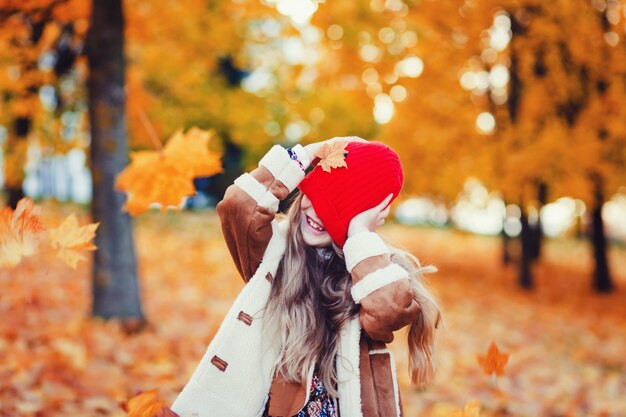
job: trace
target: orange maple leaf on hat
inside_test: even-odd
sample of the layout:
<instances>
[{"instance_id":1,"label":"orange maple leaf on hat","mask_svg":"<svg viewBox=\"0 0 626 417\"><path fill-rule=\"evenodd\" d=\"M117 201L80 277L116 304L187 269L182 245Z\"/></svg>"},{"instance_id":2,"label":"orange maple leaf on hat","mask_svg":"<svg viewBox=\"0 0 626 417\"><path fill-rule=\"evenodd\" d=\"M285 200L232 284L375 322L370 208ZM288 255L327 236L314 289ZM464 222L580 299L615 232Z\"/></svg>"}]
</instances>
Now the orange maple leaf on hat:
<instances>
[{"instance_id":1,"label":"orange maple leaf on hat","mask_svg":"<svg viewBox=\"0 0 626 417\"><path fill-rule=\"evenodd\" d=\"M57 250L57 256L65 263L72 268L76 269L77 263L87 258L79 251L83 250L92 251L98 249L91 241L95 236L95 232L100 223L89 224L81 227L75 215L71 214L57 227L49 230L50 242L53 248Z\"/></svg>"},{"instance_id":2,"label":"orange maple leaf on hat","mask_svg":"<svg viewBox=\"0 0 626 417\"><path fill-rule=\"evenodd\" d=\"M494 373L499 376L504 375L504 368L507 363L509 358L509 353L500 352L494 341L489 346L486 356L477 355L477 360L483 369L484 373L487 375Z\"/></svg>"},{"instance_id":3,"label":"orange maple leaf on hat","mask_svg":"<svg viewBox=\"0 0 626 417\"><path fill-rule=\"evenodd\" d=\"M17 204L15 211L8 207L0 210L0 266L5 267L13 267L20 263L22 258L36 253L39 242L45 237L45 228L41 222L36 208L32 200L28 198L22 198Z\"/></svg>"},{"instance_id":4,"label":"orange maple leaf on hat","mask_svg":"<svg viewBox=\"0 0 626 417\"><path fill-rule=\"evenodd\" d=\"M153 389L141 393L128 400L123 406L129 417L178 417L178 415L169 409L158 397L158 389Z\"/></svg>"},{"instance_id":5,"label":"orange maple leaf on hat","mask_svg":"<svg viewBox=\"0 0 626 417\"><path fill-rule=\"evenodd\" d=\"M169 139L164 149L159 151L141 151L131 153L131 164L118 175L115 186L115 190L128 192L128 198L123 208L132 215L137 215L149 209L150 205L157 204L164 210L170 206L179 207L184 198L195 194L193 179L197 177L212 176L222 171L219 153L209 151L208 145L213 133L196 128L192 128L186 134L179 130Z\"/></svg>"},{"instance_id":6,"label":"orange maple leaf on hat","mask_svg":"<svg viewBox=\"0 0 626 417\"><path fill-rule=\"evenodd\" d=\"M348 167L347 166L345 159L348 153L346 149L349 142L347 141L334 141L336 142L326 143L314 154L321 159L317 164L326 172L330 172L332 168Z\"/></svg>"}]
</instances>

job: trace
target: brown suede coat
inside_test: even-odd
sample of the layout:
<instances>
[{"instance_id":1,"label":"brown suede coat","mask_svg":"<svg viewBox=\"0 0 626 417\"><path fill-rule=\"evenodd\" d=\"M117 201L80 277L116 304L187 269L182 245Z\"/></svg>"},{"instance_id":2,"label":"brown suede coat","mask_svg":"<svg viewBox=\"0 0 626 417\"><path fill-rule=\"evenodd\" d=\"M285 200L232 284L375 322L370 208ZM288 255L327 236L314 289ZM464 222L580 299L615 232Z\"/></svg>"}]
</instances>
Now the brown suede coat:
<instances>
[{"instance_id":1,"label":"brown suede coat","mask_svg":"<svg viewBox=\"0 0 626 417\"><path fill-rule=\"evenodd\" d=\"M408 279L402 279L379 289L361 300L360 321L362 329L360 348L361 399L363 417L389 417L397 415L393 376L389 353L380 353L380 349L393 340L393 332L411 323L420 312L420 308L414 297L414 293ZM246 282L253 276L262 259L272 234L271 223L276 214L271 210L257 205L254 199L236 185L232 185L227 189L224 199L216 206L226 243L240 274ZM270 392L269 414L273 417L289 417L297 414L303 404L308 388L301 384L287 383L281 378L274 378ZM264 167L260 167L249 173L259 182L269 189L280 200L285 199L289 190ZM391 263L389 255L380 255L367 258L356 265L352 272L353 282L356 282L368 274ZM376 354L370 354L377 349Z\"/></svg>"}]
</instances>

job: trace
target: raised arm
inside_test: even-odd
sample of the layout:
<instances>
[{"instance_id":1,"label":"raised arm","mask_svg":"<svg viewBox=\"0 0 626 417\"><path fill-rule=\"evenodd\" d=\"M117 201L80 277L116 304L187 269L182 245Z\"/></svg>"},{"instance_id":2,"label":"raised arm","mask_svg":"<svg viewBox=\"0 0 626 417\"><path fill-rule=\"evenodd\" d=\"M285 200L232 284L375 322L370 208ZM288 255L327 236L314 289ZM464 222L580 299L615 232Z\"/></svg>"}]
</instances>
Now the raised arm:
<instances>
[{"instance_id":1,"label":"raised arm","mask_svg":"<svg viewBox=\"0 0 626 417\"><path fill-rule=\"evenodd\" d=\"M393 332L411 324L422 310L415 299L415 292L408 278L409 272L401 266L391 261L388 247L375 232L362 232L347 239L344 249L347 267L351 274L353 282L352 295L355 302L361 305L360 314L360 321L362 327L371 339L390 343L393 339Z\"/></svg>"},{"instance_id":2,"label":"raised arm","mask_svg":"<svg viewBox=\"0 0 626 417\"><path fill-rule=\"evenodd\" d=\"M252 277L259 265L272 235L272 222L278 209L279 201L285 198L300 182L304 176L304 170L308 166L310 159L306 151L300 146L293 147L293 151L297 154L298 160L291 159L289 151L276 144L261 160L258 167L249 173L243 174L227 189L223 200L219 202L216 208L221 224L224 237L231 255L240 274L246 282Z\"/></svg>"},{"instance_id":3,"label":"raised arm","mask_svg":"<svg viewBox=\"0 0 626 417\"><path fill-rule=\"evenodd\" d=\"M378 226L382 225L390 210L388 205L391 198L391 194L377 206L363 212L352 219L348 231L348 238L343 248L346 262L346 266L352 277L353 282L352 295L355 302L361 305L360 314L360 321L362 327L370 338L388 343L393 340L393 332L402 328L413 322L420 313L421 309L415 298L415 292L408 278L409 274L405 268L391 261L389 248L374 231Z\"/></svg>"}]
</instances>

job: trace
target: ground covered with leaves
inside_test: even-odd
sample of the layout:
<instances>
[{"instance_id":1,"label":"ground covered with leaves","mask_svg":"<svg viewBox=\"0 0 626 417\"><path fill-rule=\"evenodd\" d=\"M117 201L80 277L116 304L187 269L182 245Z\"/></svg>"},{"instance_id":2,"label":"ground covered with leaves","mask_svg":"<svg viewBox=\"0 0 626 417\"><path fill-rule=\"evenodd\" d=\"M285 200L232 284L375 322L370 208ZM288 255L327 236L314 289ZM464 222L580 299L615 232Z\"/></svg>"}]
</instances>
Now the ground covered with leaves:
<instances>
[{"instance_id":1,"label":"ground covered with leaves","mask_svg":"<svg viewBox=\"0 0 626 417\"><path fill-rule=\"evenodd\" d=\"M568 417L626 415L626 249L613 247L609 258L619 289L612 295L595 295L590 292L591 251L585 242L573 240L551 241L545 246L542 263L536 267L537 287L532 293L519 290L515 284L515 269L501 267L499 240L447 230L412 228L389 224L380 231L387 239L415 253L426 264L435 264L440 271L427 279L439 299L444 313L444 325L439 334L439 370L435 382L422 392L409 386L404 335L399 331L392 347L395 351L406 416L470 416L457 411L472 401L480 401L481 416ZM172 214L149 213L136 220L136 238L144 308L151 325L137 335L126 335L117 323L90 319L90 266L83 261L76 272L66 267L50 249L25 260L17 268L0 272L0 417L30 416L126 416L119 404L136 394L159 386L159 397L170 404L190 376L235 296L243 285L229 257L213 212ZM500 350L510 355L502 376L486 376L477 360L494 340ZM55 208L60 219L67 208Z\"/></svg>"}]
</instances>

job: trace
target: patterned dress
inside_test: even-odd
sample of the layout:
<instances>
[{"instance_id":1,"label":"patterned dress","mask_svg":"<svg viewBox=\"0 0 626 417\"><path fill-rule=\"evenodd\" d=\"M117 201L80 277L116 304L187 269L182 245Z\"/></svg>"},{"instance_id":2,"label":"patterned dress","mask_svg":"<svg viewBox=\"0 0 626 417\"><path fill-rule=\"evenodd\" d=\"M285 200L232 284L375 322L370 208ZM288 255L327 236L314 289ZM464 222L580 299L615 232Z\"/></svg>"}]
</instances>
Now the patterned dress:
<instances>
[{"instance_id":1,"label":"patterned dress","mask_svg":"<svg viewBox=\"0 0 626 417\"><path fill-rule=\"evenodd\" d=\"M312 380L310 391L309 400L305 406L297 415L297 417L336 417L337 415L334 402L332 400L322 382L318 377L317 374L314 374Z\"/></svg>"},{"instance_id":2,"label":"patterned dress","mask_svg":"<svg viewBox=\"0 0 626 417\"><path fill-rule=\"evenodd\" d=\"M326 390L326 389L316 373L314 373L312 380L308 402L298 414L293 417L337 417L337 412L333 401ZM269 402L262 417L268 417Z\"/></svg>"}]
</instances>

